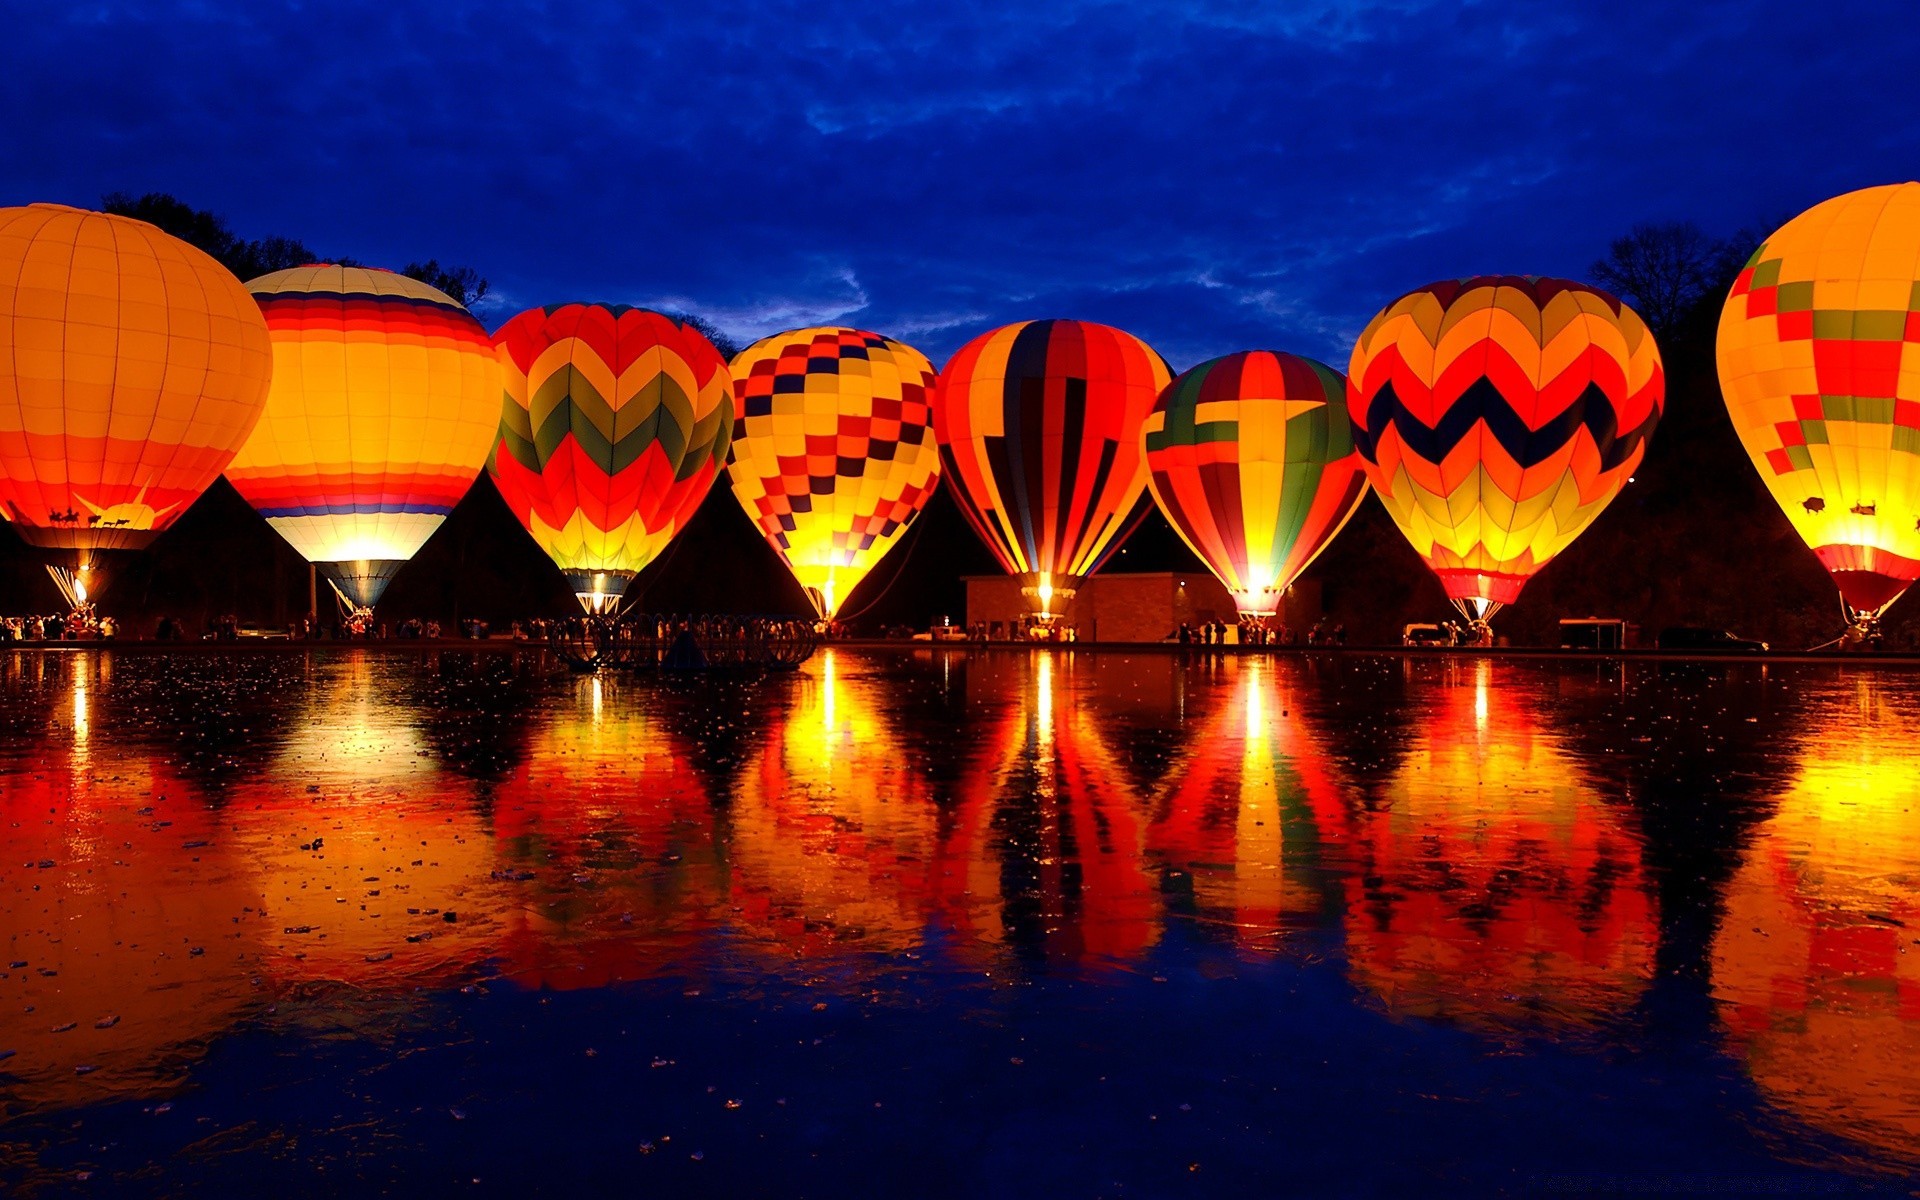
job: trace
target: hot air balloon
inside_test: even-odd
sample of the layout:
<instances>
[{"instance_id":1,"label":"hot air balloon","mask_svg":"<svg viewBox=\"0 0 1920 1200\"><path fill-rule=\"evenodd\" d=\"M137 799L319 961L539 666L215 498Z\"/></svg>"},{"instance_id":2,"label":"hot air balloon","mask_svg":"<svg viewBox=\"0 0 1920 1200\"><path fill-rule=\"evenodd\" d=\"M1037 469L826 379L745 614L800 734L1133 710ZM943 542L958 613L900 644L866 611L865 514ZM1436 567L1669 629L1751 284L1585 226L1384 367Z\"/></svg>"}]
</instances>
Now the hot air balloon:
<instances>
[{"instance_id":1,"label":"hot air balloon","mask_svg":"<svg viewBox=\"0 0 1920 1200\"><path fill-rule=\"evenodd\" d=\"M1251 350L1211 360L1178 375L1161 394L1141 431L1152 496L1173 527L1230 591L1242 615L1257 622L1277 613L1282 593L1343 527L1363 498L1367 484L1345 409L1345 379L1323 363L1280 352Z\"/></svg>"},{"instance_id":2,"label":"hot air balloon","mask_svg":"<svg viewBox=\"0 0 1920 1200\"><path fill-rule=\"evenodd\" d=\"M727 456L734 415L733 385L724 359L703 335L683 321L641 308L573 303L523 311L495 334L505 393L498 438L488 468L502 496L539 546L557 563L588 613L598 615L613 610L634 575L657 557L698 508Z\"/></svg>"},{"instance_id":3,"label":"hot air balloon","mask_svg":"<svg viewBox=\"0 0 1920 1200\"><path fill-rule=\"evenodd\" d=\"M243 286L210 256L142 221L51 204L0 208L0 510L29 544L71 553L64 564L48 567L74 606L84 605L95 551L145 548L211 484L255 426L265 401L272 364L266 325Z\"/></svg>"},{"instance_id":4,"label":"hot air balloon","mask_svg":"<svg viewBox=\"0 0 1920 1200\"><path fill-rule=\"evenodd\" d=\"M322 565L344 607L372 609L396 571L420 548L470 487L486 458L499 422L499 368L484 328L454 299L426 284L392 272L340 265L315 264L267 274L248 283L272 337L275 370L264 417L225 472L233 485L308 562Z\"/></svg>"},{"instance_id":5,"label":"hot air balloon","mask_svg":"<svg viewBox=\"0 0 1920 1200\"><path fill-rule=\"evenodd\" d=\"M1139 431L1171 373L1159 355L1137 337L1105 325L1068 319L1016 323L982 334L963 346L942 370L933 414L945 472L963 513L1008 573L1019 576L1043 620L1059 615L1054 602L1065 601L1123 540L1147 479Z\"/></svg>"},{"instance_id":6,"label":"hot air balloon","mask_svg":"<svg viewBox=\"0 0 1920 1200\"><path fill-rule=\"evenodd\" d=\"M1920 575L1920 350L1907 349L1920 341L1920 182L1863 189L1825 201L1789 221L1756 250L1732 286L1717 332L1717 360L1725 402L1744 446L1776 501L1837 584L1849 620L1861 635L1872 635L1879 617Z\"/></svg>"},{"instance_id":7,"label":"hot air balloon","mask_svg":"<svg viewBox=\"0 0 1920 1200\"><path fill-rule=\"evenodd\" d=\"M821 617L829 619L872 567L884 557L935 492L939 471L938 449L931 428L931 397L936 377L930 362L914 348L877 334L841 327L820 327L781 333L752 344L733 359L732 374L740 408L728 468L736 498L801 584Z\"/></svg>"},{"instance_id":8,"label":"hot air balloon","mask_svg":"<svg viewBox=\"0 0 1920 1200\"><path fill-rule=\"evenodd\" d=\"M1500 607L1515 600L1527 581L1573 541L1616 496L1640 462L1664 404L1664 375L1658 347L1643 320L1619 300L1581 283L1538 277L1484 276L1434 284L1407 294L1380 312L1362 332L1351 357L1347 390L1349 412L1370 482L1400 529L1437 575L1452 604L1479 627Z\"/></svg>"}]
</instances>

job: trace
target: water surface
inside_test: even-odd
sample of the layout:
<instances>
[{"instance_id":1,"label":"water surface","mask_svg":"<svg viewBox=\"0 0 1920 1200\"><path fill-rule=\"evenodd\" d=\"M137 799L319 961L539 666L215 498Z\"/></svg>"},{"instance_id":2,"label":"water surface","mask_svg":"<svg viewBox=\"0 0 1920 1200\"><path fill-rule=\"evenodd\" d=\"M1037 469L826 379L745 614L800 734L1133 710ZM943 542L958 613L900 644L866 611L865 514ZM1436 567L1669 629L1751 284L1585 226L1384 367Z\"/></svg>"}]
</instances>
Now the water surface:
<instances>
[{"instance_id":1,"label":"water surface","mask_svg":"<svg viewBox=\"0 0 1920 1200\"><path fill-rule=\"evenodd\" d=\"M279 1191L291 1195L665 1189L668 1194L869 1195L1573 1194L1672 1187L1903 1194L1920 1162L1920 708L1913 673L1839 665L1706 665L1339 656L1278 658L836 648L793 675L748 680L577 677L513 652L16 652L0 657L0 1190L23 1195Z\"/></svg>"}]
</instances>

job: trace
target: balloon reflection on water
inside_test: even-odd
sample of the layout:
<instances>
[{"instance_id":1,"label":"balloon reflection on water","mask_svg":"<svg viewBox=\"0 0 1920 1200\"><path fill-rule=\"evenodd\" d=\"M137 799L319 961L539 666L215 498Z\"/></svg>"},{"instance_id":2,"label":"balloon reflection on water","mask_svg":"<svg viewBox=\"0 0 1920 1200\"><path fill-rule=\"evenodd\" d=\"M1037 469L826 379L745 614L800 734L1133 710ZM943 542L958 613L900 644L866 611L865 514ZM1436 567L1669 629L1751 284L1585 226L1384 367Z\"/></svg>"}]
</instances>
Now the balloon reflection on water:
<instances>
[{"instance_id":1,"label":"balloon reflection on water","mask_svg":"<svg viewBox=\"0 0 1920 1200\"><path fill-rule=\"evenodd\" d=\"M695 763L701 748L668 730L647 686L613 676L573 678L535 721L521 764L490 790L494 901L501 927L496 949L502 974L522 986L567 989L600 986L696 969L726 908L727 874L716 808Z\"/></svg>"},{"instance_id":2,"label":"balloon reflection on water","mask_svg":"<svg viewBox=\"0 0 1920 1200\"><path fill-rule=\"evenodd\" d=\"M728 849L738 936L784 955L812 956L837 952L915 950L963 890L954 886L941 845L941 816L923 765L903 756L887 722L887 681L860 672L849 678L840 654L829 647L793 681L790 704L743 773L730 810Z\"/></svg>"},{"instance_id":3,"label":"balloon reflection on water","mask_svg":"<svg viewBox=\"0 0 1920 1200\"><path fill-rule=\"evenodd\" d=\"M1865 675L1806 718L1813 731L1803 745L1800 773L1748 848L1727 892L1727 912L1712 950L1712 985L1731 1044L1756 1084L1773 1103L1811 1125L1920 1163L1920 812L1920 704L1898 682Z\"/></svg>"},{"instance_id":4,"label":"balloon reflection on water","mask_svg":"<svg viewBox=\"0 0 1920 1200\"><path fill-rule=\"evenodd\" d=\"M279 745L272 768L230 786L223 811L226 838L235 846L265 951L263 972L276 984L332 980L364 986L445 983L485 957L492 932L473 903L490 879L492 836L460 786L447 787L413 716L394 702L383 676L392 665L372 656L354 656L310 681L303 712ZM467 919L446 922L447 910Z\"/></svg>"},{"instance_id":5,"label":"balloon reflection on water","mask_svg":"<svg viewBox=\"0 0 1920 1200\"><path fill-rule=\"evenodd\" d=\"M9 860L0 887L8 966L0 975L0 1042L11 1095L33 1106L165 1093L183 1081L201 1046L295 998L330 1020L354 1020L344 994L407 1004L416 991L491 980L536 989L814 971L846 989L919 972L1108 974L1173 968L1198 945L1328 963L1391 1013L1500 1033L1577 1034L1631 1022L1651 983L1658 913L1635 808L1602 798L1564 723L1567 675L1483 659L1392 667L1398 698L1370 703L1406 732L1361 773L1339 749L1337 715L1381 685L1379 671L1231 657L1210 661L1052 651L883 658L830 648L794 674L739 688L606 677L536 679L498 713L481 712L502 687L461 692L452 717L391 680L392 659L356 654L305 661L272 718L239 712L262 735L197 758L180 752L180 715L154 705L125 655L5 656L0 755ZM1920 711L1902 690L1870 681L1812 699L1796 780L1741 852L1712 954L1712 985L1732 1046L1767 1100L1798 1117L1894 1154L1920 1136L1920 973L1912 966L1920 833L1910 811ZM513 740L487 772L465 772L447 748L470 733Z\"/></svg>"},{"instance_id":6,"label":"balloon reflection on water","mask_svg":"<svg viewBox=\"0 0 1920 1200\"><path fill-rule=\"evenodd\" d=\"M1378 798L1323 817L1321 833L1354 861L1346 898L1346 954L1355 979L1379 995L1392 1011L1516 1029L1589 1025L1625 1015L1649 983L1657 937L1656 912L1643 874L1641 841L1624 811L1611 806L1585 781L1526 697L1527 680L1514 665L1478 659L1445 665L1426 693L1433 699L1405 758Z\"/></svg>"},{"instance_id":7,"label":"balloon reflection on water","mask_svg":"<svg viewBox=\"0 0 1920 1200\"><path fill-rule=\"evenodd\" d=\"M72 729L72 740L43 754L43 770L12 772L0 792L0 816L8 856L0 875L0 928L4 928L5 959L0 968L0 1047L16 1053L4 1066L7 1094L25 1104L62 1106L118 1095L150 1095L181 1083L197 1047L223 1031L247 1008L254 994L246 979L260 952L256 928L235 921L251 898L233 853L221 844L218 817L191 797L158 757L126 756L95 772L83 748L84 721ZM84 717L86 691L76 686L77 710ZM68 660L85 677L82 657Z\"/></svg>"},{"instance_id":8,"label":"balloon reflection on water","mask_svg":"<svg viewBox=\"0 0 1920 1200\"><path fill-rule=\"evenodd\" d=\"M1330 897L1318 862L1317 811L1336 811L1340 796L1324 755L1303 723L1292 674L1266 660L1246 657L1224 664L1229 695L1208 715L1198 716L1189 754L1175 766L1155 800L1146 839L1148 855L1171 876L1169 892L1188 886L1198 918L1230 927L1238 941L1257 948L1277 949L1277 936L1285 930L1321 923Z\"/></svg>"}]
</instances>

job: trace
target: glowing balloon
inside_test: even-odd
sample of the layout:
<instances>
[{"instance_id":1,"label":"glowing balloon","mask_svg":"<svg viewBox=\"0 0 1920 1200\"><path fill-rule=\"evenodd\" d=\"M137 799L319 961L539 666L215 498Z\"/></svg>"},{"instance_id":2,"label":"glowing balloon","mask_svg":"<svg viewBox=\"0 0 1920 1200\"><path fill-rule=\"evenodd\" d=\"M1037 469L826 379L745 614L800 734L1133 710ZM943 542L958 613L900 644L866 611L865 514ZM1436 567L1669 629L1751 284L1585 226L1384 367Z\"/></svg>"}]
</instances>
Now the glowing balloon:
<instances>
[{"instance_id":1,"label":"glowing balloon","mask_svg":"<svg viewBox=\"0 0 1920 1200\"><path fill-rule=\"evenodd\" d=\"M0 208L0 509L25 540L37 546L75 550L83 573L93 550L144 548L212 483L253 429L265 402L272 365L266 325L244 286L207 254L139 220L55 205Z\"/></svg>"},{"instance_id":2,"label":"glowing balloon","mask_svg":"<svg viewBox=\"0 0 1920 1200\"><path fill-rule=\"evenodd\" d=\"M939 475L939 454L931 426L931 396L937 376L928 360L913 348L879 335L846 327L796 329L758 341L734 357L732 373L740 407L728 467L736 497L808 594L820 616L829 617L894 544L932 496Z\"/></svg>"},{"instance_id":3,"label":"glowing balloon","mask_svg":"<svg viewBox=\"0 0 1920 1200\"><path fill-rule=\"evenodd\" d=\"M1277 613L1282 593L1343 527L1361 502L1367 486L1345 407L1345 380L1320 362L1279 352L1250 350L1205 362L1180 375L1163 391L1141 430L1152 495L1166 518L1234 596L1239 611L1255 619Z\"/></svg>"},{"instance_id":4,"label":"glowing balloon","mask_svg":"<svg viewBox=\"0 0 1920 1200\"><path fill-rule=\"evenodd\" d=\"M392 576L423 544L470 487L491 449L499 418L499 368L485 329L458 302L428 285L392 272L318 263L273 273L248 283L271 333L275 368L264 417L225 472L230 482L307 561L327 565L336 586L357 606L373 607Z\"/></svg>"},{"instance_id":5,"label":"glowing balloon","mask_svg":"<svg viewBox=\"0 0 1920 1200\"><path fill-rule=\"evenodd\" d=\"M1041 614L1056 614L1055 601L1071 597L1080 579L1092 573L1120 545L1147 481L1139 431L1171 373L1159 355L1137 337L1104 325L1068 320L1020 322L982 334L960 348L941 373L933 420L948 480L964 514L1007 572L1022 577Z\"/></svg>"},{"instance_id":6,"label":"glowing balloon","mask_svg":"<svg viewBox=\"0 0 1920 1200\"><path fill-rule=\"evenodd\" d=\"M505 390L499 436L488 467L500 493L536 542L558 564L588 612L604 611L618 601L632 577L658 556L699 507L727 456L734 418L733 388L726 361L692 325L645 309L572 303L522 312L494 334Z\"/></svg>"},{"instance_id":7,"label":"glowing balloon","mask_svg":"<svg viewBox=\"0 0 1920 1200\"><path fill-rule=\"evenodd\" d=\"M1920 182L1860 190L1823 202L1790 221L1760 245L1736 280L1721 316L1716 348L1723 396L1742 443L1779 506L1834 579L1851 617L1872 621L1920 577L1920 338Z\"/></svg>"},{"instance_id":8,"label":"glowing balloon","mask_svg":"<svg viewBox=\"0 0 1920 1200\"><path fill-rule=\"evenodd\" d=\"M1438 283L1407 294L1380 312L1362 332L1351 357L1347 390L1349 412L1370 483L1403 533L1438 576L1449 599L1470 619L1483 619L1517 598L1526 582L1574 540L1616 496L1640 462L1664 406L1664 375L1658 347L1642 319L1622 302L1584 284L1538 277L1486 276Z\"/></svg>"}]
</instances>

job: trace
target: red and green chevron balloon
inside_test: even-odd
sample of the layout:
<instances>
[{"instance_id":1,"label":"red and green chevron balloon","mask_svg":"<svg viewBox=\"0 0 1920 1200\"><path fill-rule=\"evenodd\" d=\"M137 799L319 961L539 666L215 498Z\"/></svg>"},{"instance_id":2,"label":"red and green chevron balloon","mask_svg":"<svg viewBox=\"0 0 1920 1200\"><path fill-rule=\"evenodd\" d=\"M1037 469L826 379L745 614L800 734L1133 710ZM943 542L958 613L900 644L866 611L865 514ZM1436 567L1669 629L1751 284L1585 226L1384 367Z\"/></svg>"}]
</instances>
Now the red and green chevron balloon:
<instances>
[{"instance_id":1,"label":"red and green chevron balloon","mask_svg":"<svg viewBox=\"0 0 1920 1200\"><path fill-rule=\"evenodd\" d=\"M1345 408L1345 379L1318 361L1276 351L1247 351L1204 362L1174 379L1162 392L1141 433L1152 495L1165 517L1233 595L1241 613L1262 619L1277 612L1281 595L1341 529L1363 499L1367 485Z\"/></svg>"},{"instance_id":2,"label":"red and green chevron balloon","mask_svg":"<svg viewBox=\"0 0 1920 1200\"><path fill-rule=\"evenodd\" d=\"M697 509L726 460L734 419L734 389L725 359L699 331L674 318L640 308L575 303L523 311L493 337L505 381L500 434L488 467L499 491L529 533L560 567L589 611L602 610L619 597L632 577L660 554Z\"/></svg>"}]
</instances>

